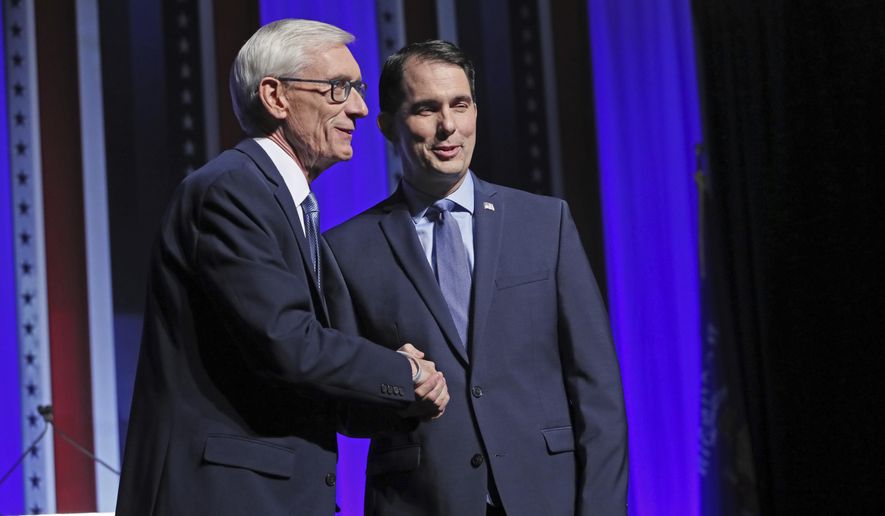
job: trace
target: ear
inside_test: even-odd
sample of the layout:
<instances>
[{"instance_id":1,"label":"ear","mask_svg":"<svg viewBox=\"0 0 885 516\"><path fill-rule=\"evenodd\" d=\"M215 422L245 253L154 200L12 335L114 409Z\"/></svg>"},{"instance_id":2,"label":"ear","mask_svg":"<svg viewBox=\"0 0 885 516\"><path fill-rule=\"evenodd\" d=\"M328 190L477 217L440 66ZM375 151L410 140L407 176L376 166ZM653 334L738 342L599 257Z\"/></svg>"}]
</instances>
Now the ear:
<instances>
[{"instance_id":1,"label":"ear","mask_svg":"<svg viewBox=\"0 0 885 516\"><path fill-rule=\"evenodd\" d=\"M284 95L285 91L283 83L277 79L272 77L265 77L259 82L258 91L258 95L267 113L273 118L279 120L283 120L288 116L289 110L289 99Z\"/></svg>"},{"instance_id":2,"label":"ear","mask_svg":"<svg viewBox=\"0 0 885 516\"><path fill-rule=\"evenodd\" d=\"M376 119L377 126L388 141L394 144L395 138L394 123L393 116L385 112L381 112Z\"/></svg>"}]
</instances>

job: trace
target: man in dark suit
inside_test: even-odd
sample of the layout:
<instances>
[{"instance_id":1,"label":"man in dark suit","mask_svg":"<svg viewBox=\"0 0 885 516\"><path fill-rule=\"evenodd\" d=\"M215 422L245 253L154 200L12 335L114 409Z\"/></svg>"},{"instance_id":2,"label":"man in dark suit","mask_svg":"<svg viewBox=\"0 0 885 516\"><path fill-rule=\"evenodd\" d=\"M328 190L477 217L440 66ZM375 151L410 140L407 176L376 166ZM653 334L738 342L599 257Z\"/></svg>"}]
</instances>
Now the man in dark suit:
<instances>
[{"instance_id":1,"label":"man in dark suit","mask_svg":"<svg viewBox=\"0 0 885 516\"><path fill-rule=\"evenodd\" d=\"M404 179L392 197L325 234L351 297L341 292L330 306L334 323L396 350L406 341L422 342L423 350L446 375L451 400L442 419L417 424L411 430L382 432L373 437L367 465L366 514L373 515L617 515L626 514L627 434L619 370L600 293L565 202L483 182L468 170L474 148L477 108L475 103L473 66L458 48L447 42L435 41L409 45L386 60L381 77L379 126L402 158Z\"/></svg>"},{"instance_id":2,"label":"man in dark suit","mask_svg":"<svg viewBox=\"0 0 885 516\"><path fill-rule=\"evenodd\" d=\"M354 37L336 27L304 20L279 20L262 28L242 47L231 72L231 89L235 110L243 128L251 137L187 177L177 190L163 222L152 259L143 336L116 514L305 515L335 514L336 429L339 401L358 402L392 409L418 418L439 416L448 398L445 382L433 364L330 329L320 278L321 269L332 267L318 237L318 208L308 185L323 169L352 156L351 137L357 119L367 114L359 67L346 46Z\"/></svg>"}]
</instances>

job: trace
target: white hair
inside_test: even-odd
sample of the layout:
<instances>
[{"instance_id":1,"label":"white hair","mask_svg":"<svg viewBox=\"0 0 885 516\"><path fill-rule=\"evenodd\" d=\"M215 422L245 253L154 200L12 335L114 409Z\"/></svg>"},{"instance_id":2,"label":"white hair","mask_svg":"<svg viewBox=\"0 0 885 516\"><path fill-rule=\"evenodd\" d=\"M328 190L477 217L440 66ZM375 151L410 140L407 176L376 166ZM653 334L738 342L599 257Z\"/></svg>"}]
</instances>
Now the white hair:
<instances>
[{"instance_id":1,"label":"white hair","mask_svg":"<svg viewBox=\"0 0 885 516\"><path fill-rule=\"evenodd\" d=\"M355 39L353 35L337 27L322 22L300 19L283 19L262 26L240 49L231 69L229 84L234 111L243 130L250 136L261 136L273 124L258 96L259 83L265 77L295 76L310 63L314 52L330 47L349 44Z\"/></svg>"}]
</instances>

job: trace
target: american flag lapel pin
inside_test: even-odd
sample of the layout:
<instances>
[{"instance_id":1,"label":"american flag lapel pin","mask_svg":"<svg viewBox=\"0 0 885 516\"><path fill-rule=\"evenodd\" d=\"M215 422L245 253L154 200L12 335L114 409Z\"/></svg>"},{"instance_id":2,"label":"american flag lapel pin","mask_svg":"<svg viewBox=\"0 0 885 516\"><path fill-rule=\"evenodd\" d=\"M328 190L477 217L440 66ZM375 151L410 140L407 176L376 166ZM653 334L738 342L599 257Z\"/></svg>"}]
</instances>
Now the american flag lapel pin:
<instances>
[{"instance_id":1,"label":"american flag lapel pin","mask_svg":"<svg viewBox=\"0 0 885 516\"><path fill-rule=\"evenodd\" d=\"M483 204L483 208L486 210L495 211L495 207L493 203L486 201Z\"/></svg>"}]
</instances>

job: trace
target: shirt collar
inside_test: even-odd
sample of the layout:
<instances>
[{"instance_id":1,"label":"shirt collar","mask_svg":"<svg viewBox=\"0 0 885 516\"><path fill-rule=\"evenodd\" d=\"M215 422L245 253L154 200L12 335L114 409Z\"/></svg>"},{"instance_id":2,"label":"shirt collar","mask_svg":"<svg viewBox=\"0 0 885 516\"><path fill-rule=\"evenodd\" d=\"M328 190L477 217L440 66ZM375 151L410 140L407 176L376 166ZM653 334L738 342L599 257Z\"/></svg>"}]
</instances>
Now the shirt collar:
<instances>
[{"instance_id":1,"label":"shirt collar","mask_svg":"<svg viewBox=\"0 0 885 516\"><path fill-rule=\"evenodd\" d=\"M417 221L424 217L426 211L430 205L438 199L434 197L417 190L404 179L402 182L402 190L411 214L413 221ZM472 215L474 210L474 181L472 175L472 171L468 170L463 181L459 187L445 198L451 200L458 206Z\"/></svg>"},{"instance_id":2,"label":"shirt collar","mask_svg":"<svg viewBox=\"0 0 885 516\"><path fill-rule=\"evenodd\" d=\"M253 139L267 154L281 175L296 205L300 206L310 191L308 183L304 173L294 159L283 150L277 143L270 139L265 137L257 137Z\"/></svg>"}]
</instances>

